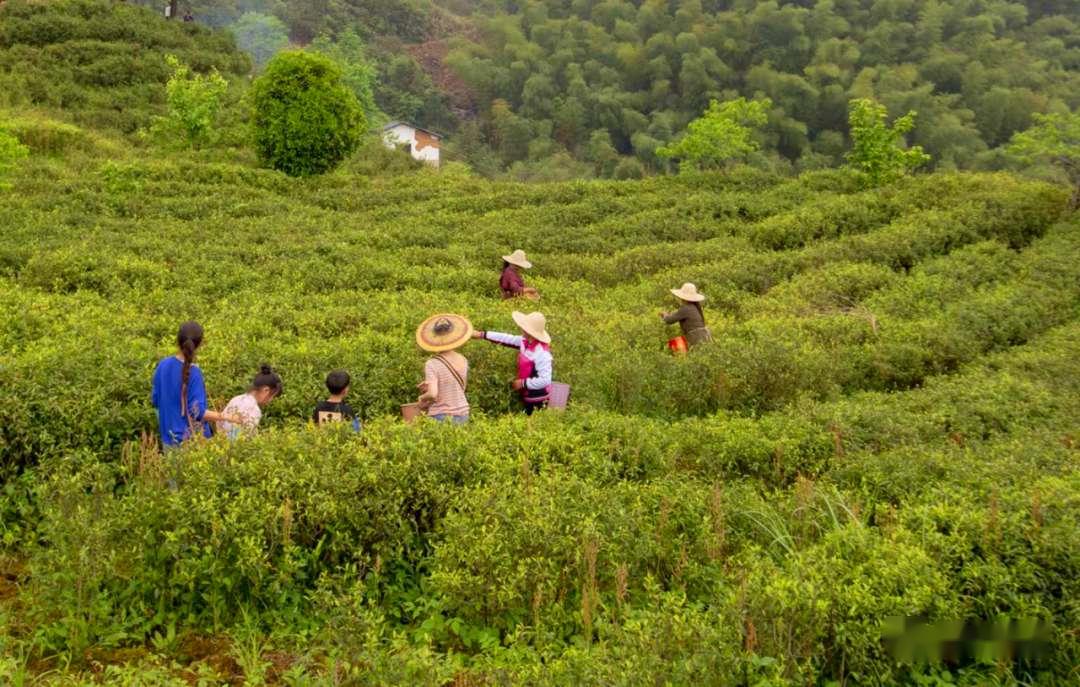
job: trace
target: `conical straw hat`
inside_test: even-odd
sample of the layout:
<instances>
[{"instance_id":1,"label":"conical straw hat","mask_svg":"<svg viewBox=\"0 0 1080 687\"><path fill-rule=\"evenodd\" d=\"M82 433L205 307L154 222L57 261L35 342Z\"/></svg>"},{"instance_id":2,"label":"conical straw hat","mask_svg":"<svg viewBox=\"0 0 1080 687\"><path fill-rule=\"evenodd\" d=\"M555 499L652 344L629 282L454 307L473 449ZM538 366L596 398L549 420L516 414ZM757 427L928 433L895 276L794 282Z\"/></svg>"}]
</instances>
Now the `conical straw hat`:
<instances>
[{"instance_id":1,"label":"conical straw hat","mask_svg":"<svg viewBox=\"0 0 1080 687\"><path fill-rule=\"evenodd\" d=\"M519 311L513 311L511 316L520 329L537 340L549 344L552 339L546 330L546 318L541 312L534 312L526 314Z\"/></svg>"},{"instance_id":2,"label":"conical straw hat","mask_svg":"<svg viewBox=\"0 0 1080 687\"><path fill-rule=\"evenodd\" d=\"M466 343L472 337L473 329L471 323L464 317L456 314L442 313L430 317L420 324L416 332L416 340L419 347L424 350L432 352L443 352L455 349Z\"/></svg>"},{"instance_id":3,"label":"conical straw hat","mask_svg":"<svg viewBox=\"0 0 1080 687\"><path fill-rule=\"evenodd\" d=\"M671 293L682 300L690 302L699 302L704 300L705 298L704 294L699 293L696 286L692 283L687 282L683 284L680 289L672 289Z\"/></svg>"},{"instance_id":4,"label":"conical straw hat","mask_svg":"<svg viewBox=\"0 0 1080 687\"><path fill-rule=\"evenodd\" d=\"M526 255L522 249L516 249L509 255L502 256L503 260L511 264L527 269L532 268L532 263L526 259Z\"/></svg>"}]
</instances>

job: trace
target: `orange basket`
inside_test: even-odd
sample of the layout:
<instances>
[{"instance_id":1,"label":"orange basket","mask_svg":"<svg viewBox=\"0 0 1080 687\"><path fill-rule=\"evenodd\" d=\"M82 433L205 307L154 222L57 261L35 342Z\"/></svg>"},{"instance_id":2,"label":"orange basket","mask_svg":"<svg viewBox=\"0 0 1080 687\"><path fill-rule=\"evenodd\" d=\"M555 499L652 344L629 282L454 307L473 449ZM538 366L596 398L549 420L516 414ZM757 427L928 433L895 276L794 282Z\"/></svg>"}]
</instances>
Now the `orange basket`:
<instances>
[{"instance_id":1,"label":"orange basket","mask_svg":"<svg viewBox=\"0 0 1080 687\"><path fill-rule=\"evenodd\" d=\"M668 349L675 355L680 355L685 354L688 350L688 344L684 335L668 340L667 345Z\"/></svg>"}]
</instances>

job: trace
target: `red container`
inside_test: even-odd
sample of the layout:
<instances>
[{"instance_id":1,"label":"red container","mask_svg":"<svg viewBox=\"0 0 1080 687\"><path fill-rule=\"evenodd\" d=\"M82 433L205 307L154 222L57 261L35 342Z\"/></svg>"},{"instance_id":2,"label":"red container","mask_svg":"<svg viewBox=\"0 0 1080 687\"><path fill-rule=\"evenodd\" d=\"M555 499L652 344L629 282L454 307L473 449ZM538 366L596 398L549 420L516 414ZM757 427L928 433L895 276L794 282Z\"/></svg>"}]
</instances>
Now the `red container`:
<instances>
[{"instance_id":1,"label":"red container","mask_svg":"<svg viewBox=\"0 0 1080 687\"><path fill-rule=\"evenodd\" d=\"M679 336L668 341L667 345L669 349L675 355L685 354L688 350L688 344L686 338L683 336Z\"/></svg>"}]
</instances>

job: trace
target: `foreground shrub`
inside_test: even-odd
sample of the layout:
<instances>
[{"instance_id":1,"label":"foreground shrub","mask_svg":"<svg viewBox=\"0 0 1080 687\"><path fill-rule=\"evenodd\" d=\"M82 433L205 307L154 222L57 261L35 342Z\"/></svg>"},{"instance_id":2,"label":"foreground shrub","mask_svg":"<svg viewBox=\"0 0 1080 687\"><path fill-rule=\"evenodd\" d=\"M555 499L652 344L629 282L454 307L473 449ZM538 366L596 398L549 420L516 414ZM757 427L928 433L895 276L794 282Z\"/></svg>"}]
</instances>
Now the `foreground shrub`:
<instances>
[{"instance_id":1,"label":"foreground shrub","mask_svg":"<svg viewBox=\"0 0 1080 687\"><path fill-rule=\"evenodd\" d=\"M356 97L343 81L340 69L329 59L319 54L299 51L279 53L252 86L253 124L256 150L263 163L293 176L305 176L322 173L336 166L356 149L367 126L366 118Z\"/></svg>"}]
</instances>

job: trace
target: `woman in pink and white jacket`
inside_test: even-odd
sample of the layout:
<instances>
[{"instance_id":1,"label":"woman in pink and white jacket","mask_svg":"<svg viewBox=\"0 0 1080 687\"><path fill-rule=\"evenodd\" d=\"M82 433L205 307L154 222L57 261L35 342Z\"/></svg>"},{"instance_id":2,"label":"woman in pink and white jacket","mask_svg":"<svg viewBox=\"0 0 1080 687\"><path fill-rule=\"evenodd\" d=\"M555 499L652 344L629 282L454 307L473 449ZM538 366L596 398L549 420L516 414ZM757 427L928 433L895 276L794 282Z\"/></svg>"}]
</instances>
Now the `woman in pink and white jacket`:
<instances>
[{"instance_id":1,"label":"woman in pink and white jacket","mask_svg":"<svg viewBox=\"0 0 1080 687\"><path fill-rule=\"evenodd\" d=\"M553 372L553 359L550 349L551 338L546 329L546 318L541 312L525 314L515 310L511 316L522 332L521 336L491 331L475 331L473 337L505 346L518 349L517 376L510 386L521 394L525 412L530 415L537 409L545 406L549 398Z\"/></svg>"}]
</instances>

